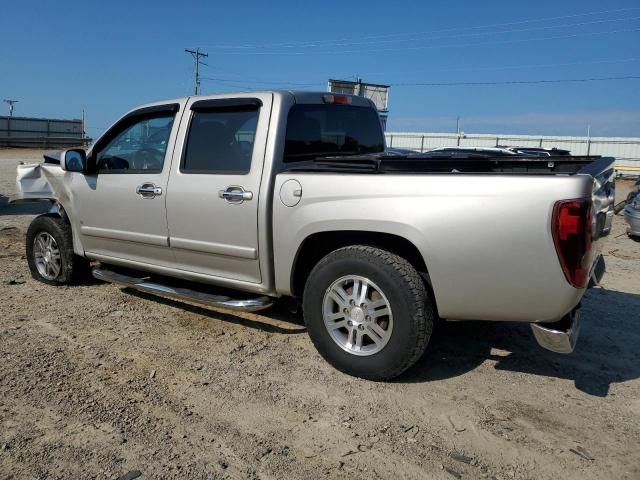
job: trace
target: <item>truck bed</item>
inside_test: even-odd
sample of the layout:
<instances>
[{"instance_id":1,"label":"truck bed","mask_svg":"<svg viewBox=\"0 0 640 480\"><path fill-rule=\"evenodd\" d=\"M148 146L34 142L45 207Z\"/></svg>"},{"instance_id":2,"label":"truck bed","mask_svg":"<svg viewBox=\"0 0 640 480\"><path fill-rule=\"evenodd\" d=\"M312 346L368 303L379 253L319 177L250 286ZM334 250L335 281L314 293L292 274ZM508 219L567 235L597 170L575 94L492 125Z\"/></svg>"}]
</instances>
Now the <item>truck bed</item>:
<instances>
[{"instance_id":1,"label":"truck bed","mask_svg":"<svg viewBox=\"0 0 640 480\"><path fill-rule=\"evenodd\" d=\"M385 232L409 240L417 249L425 262L439 313L444 318L458 320L495 320L551 323L578 305L584 291L570 286L563 273L552 238L551 223L554 206L559 200L590 198L592 202L593 230L593 263L600 253L603 238L610 231L614 198L613 159L609 157L472 157L412 155L403 158L370 155L337 159L319 159L293 165L277 175L274 191L279 193L286 181L295 180L301 187L301 202L293 209L276 200L273 205L275 279L281 293L290 294L288 283L293 261L291 252L316 232L341 231L347 236L354 232Z\"/></svg>"}]
</instances>

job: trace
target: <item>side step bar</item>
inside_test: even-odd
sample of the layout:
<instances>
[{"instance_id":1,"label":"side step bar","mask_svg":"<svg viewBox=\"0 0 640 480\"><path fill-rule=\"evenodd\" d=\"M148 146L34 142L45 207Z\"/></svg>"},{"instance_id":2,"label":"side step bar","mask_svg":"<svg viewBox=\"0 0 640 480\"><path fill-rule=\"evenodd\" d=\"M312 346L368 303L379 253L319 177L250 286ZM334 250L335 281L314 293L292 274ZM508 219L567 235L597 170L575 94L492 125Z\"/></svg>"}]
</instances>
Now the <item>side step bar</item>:
<instances>
[{"instance_id":1,"label":"side step bar","mask_svg":"<svg viewBox=\"0 0 640 480\"><path fill-rule=\"evenodd\" d=\"M186 288L178 288L149 281L147 278L138 278L114 272L106 269L93 267L92 271L92 275L99 280L124 286L148 293L174 299L188 301L214 307L251 312L265 309L273 305L273 298L264 296L248 299L233 299L229 297L220 295L215 295Z\"/></svg>"}]
</instances>

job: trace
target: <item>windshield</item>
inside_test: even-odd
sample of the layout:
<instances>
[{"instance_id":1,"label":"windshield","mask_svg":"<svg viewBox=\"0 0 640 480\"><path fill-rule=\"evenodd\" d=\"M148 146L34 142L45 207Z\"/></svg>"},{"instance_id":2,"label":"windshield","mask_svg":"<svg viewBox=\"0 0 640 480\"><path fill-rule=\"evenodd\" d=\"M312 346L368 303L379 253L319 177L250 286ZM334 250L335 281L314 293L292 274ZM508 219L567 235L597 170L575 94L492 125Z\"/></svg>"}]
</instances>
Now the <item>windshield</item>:
<instances>
[{"instance_id":1,"label":"windshield","mask_svg":"<svg viewBox=\"0 0 640 480\"><path fill-rule=\"evenodd\" d=\"M384 138L379 117L376 111L372 108L347 105L321 105L303 104L293 106L289 112L287 125L284 161L289 162L336 156L345 156L384 152Z\"/></svg>"}]
</instances>

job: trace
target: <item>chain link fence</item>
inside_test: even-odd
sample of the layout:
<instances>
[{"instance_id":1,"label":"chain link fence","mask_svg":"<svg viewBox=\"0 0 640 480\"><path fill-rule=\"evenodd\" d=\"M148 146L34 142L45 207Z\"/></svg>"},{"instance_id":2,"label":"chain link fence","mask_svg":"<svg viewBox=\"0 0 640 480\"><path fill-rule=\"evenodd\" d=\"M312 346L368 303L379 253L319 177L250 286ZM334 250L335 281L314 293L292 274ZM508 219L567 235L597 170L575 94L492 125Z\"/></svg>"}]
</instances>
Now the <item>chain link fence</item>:
<instances>
[{"instance_id":1,"label":"chain link fence","mask_svg":"<svg viewBox=\"0 0 640 480\"><path fill-rule=\"evenodd\" d=\"M388 148L404 148L424 152L435 148L456 146L475 147L515 146L528 147L557 148L569 150L575 155L595 155L612 156L616 158L616 168L620 174L640 175L640 137L596 137L548 136L485 134L466 134L385 132Z\"/></svg>"}]
</instances>

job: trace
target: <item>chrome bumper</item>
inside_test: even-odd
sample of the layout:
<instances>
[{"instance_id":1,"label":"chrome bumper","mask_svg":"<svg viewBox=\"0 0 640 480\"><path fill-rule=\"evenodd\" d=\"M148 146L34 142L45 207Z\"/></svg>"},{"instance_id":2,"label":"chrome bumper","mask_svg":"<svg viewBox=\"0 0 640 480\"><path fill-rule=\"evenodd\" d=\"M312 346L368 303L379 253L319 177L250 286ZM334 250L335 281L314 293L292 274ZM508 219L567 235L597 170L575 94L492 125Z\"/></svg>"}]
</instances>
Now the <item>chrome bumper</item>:
<instances>
[{"instance_id":1,"label":"chrome bumper","mask_svg":"<svg viewBox=\"0 0 640 480\"><path fill-rule=\"evenodd\" d=\"M580 326L580 309L579 306L559 321L551 324L530 324L531 329L534 337L540 346L548 350L558 353L572 353L576 345Z\"/></svg>"}]
</instances>

